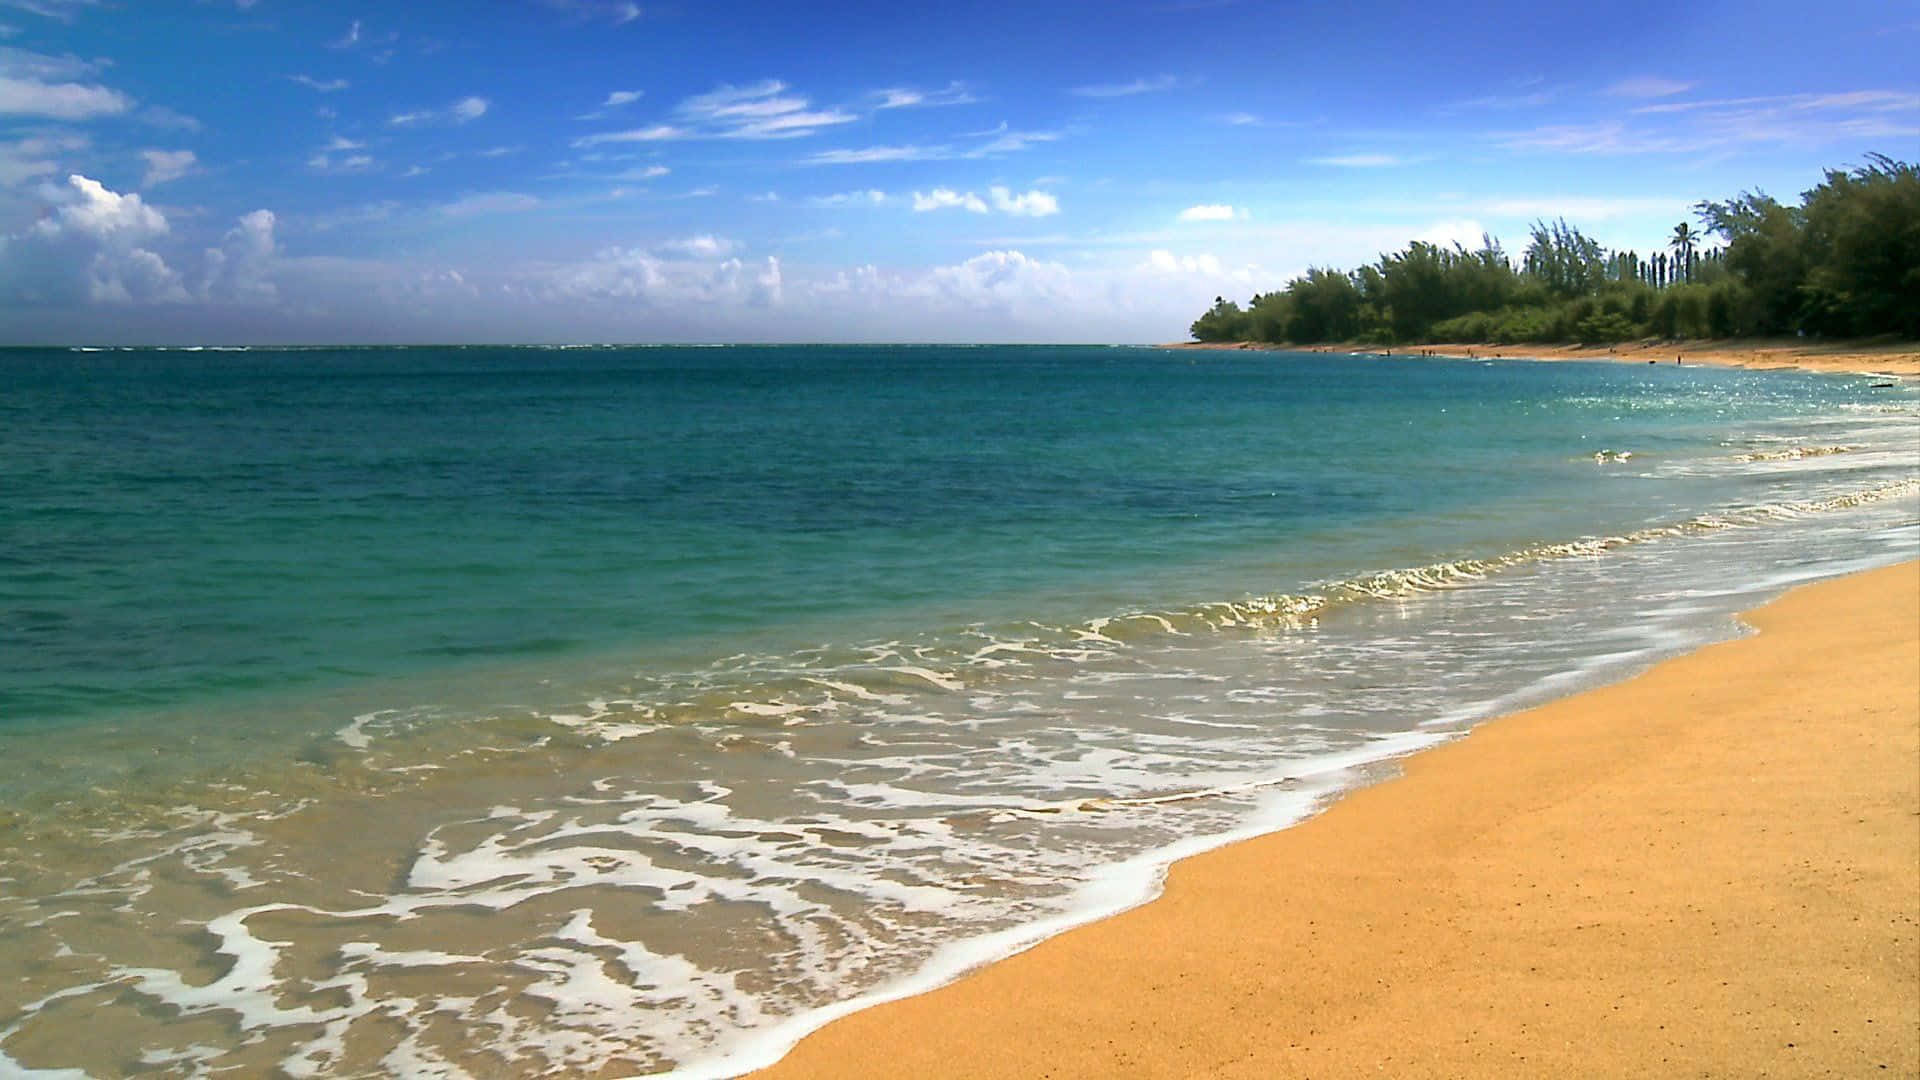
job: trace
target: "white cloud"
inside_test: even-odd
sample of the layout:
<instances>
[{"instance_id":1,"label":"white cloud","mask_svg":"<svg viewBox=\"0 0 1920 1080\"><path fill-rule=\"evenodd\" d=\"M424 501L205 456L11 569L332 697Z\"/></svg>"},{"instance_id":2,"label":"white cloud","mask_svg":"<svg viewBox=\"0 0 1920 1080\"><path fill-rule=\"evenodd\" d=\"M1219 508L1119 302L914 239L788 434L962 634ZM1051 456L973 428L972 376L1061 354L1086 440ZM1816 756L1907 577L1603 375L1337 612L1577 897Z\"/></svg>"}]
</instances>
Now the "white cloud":
<instances>
[{"instance_id":1,"label":"white cloud","mask_svg":"<svg viewBox=\"0 0 1920 1080\"><path fill-rule=\"evenodd\" d=\"M930 193L914 192L912 196L912 209L917 212L924 212L950 208L961 208L973 213L984 214L988 212L988 206L980 197L970 192L963 194L947 188L936 188Z\"/></svg>"},{"instance_id":2,"label":"white cloud","mask_svg":"<svg viewBox=\"0 0 1920 1080\"><path fill-rule=\"evenodd\" d=\"M603 108L619 107L638 101L643 95L644 91L634 90L617 90L609 93L602 105Z\"/></svg>"},{"instance_id":3,"label":"white cloud","mask_svg":"<svg viewBox=\"0 0 1920 1080\"><path fill-rule=\"evenodd\" d=\"M548 273L537 287L546 298L597 301L638 301L652 309L716 306L731 307L777 307L783 300L783 276L779 260L773 256L753 265L733 257L717 263L701 260L668 260L641 249L609 248L582 262L564 266Z\"/></svg>"},{"instance_id":4,"label":"white cloud","mask_svg":"<svg viewBox=\"0 0 1920 1080\"><path fill-rule=\"evenodd\" d=\"M168 233L168 224L160 212L146 205L138 194L117 194L97 181L75 173L67 178L71 193L53 191L48 194L57 201L53 214L36 222L31 231L47 236L77 234L105 238L123 238L133 242L143 242Z\"/></svg>"},{"instance_id":5,"label":"white cloud","mask_svg":"<svg viewBox=\"0 0 1920 1080\"><path fill-rule=\"evenodd\" d=\"M1007 187L995 186L988 189L994 208L1002 212L1018 216L1043 217L1059 213L1059 205L1056 197L1049 193L1036 190L1017 195L1012 194Z\"/></svg>"},{"instance_id":6,"label":"white cloud","mask_svg":"<svg viewBox=\"0 0 1920 1080\"><path fill-rule=\"evenodd\" d=\"M164 216L135 194L120 194L83 175L72 174L65 187L43 186L44 216L0 246L0 293L31 303L57 304L79 302L104 303L169 302L187 299L177 274L147 245L166 236L170 229Z\"/></svg>"},{"instance_id":7,"label":"white cloud","mask_svg":"<svg viewBox=\"0 0 1920 1080\"><path fill-rule=\"evenodd\" d=\"M1185 208L1177 214L1176 220L1183 222L1227 221L1244 215L1244 211L1237 211L1233 206L1224 204L1201 204Z\"/></svg>"},{"instance_id":8,"label":"white cloud","mask_svg":"<svg viewBox=\"0 0 1920 1080\"><path fill-rule=\"evenodd\" d=\"M1169 74L1150 78L1138 78L1126 83L1088 85L1072 88L1069 92L1076 96L1099 99L1131 96L1168 90L1178 85L1178 80Z\"/></svg>"},{"instance_id":9,"label":"white cloud","mask_svg":"<svg viewBox=\"0 0 1920 1080\"><path fill-rule=\"evenodd\" d=\"M787 84L773 79L743 86L723 85L713 90L684 99L673 110L674 121L623 131L599 133L575 139L573 145L580 148L609 143L705 138L755 140L797 138L813 135L823 128L853 122L859 117L838 107L815 108L807 97L790 92Z\"/></svg>"},{"instance_id":10,"label":"white cloud","mask_svg":"<svg viewBox=\"0 0 1920 1080\"><path fill-rule=\"evenodd\" d=\"M615 132L609 132L575 138L570 144L577 148L585 148L605 144L636 142L668 141L687 137L689 133L682 129L663 124L656 124L648 127Z\"/></svg>"},{"instance_id":11,"label":"white cloud","mask_svg":"<svg viewBox=\"0 0 1920 1080\"><path fill-rule=\"evenodd\" d=\"M295 74L287 77L292 81L322 93L332 93L347 89L350 85L348 80L341 78L323 80L304 74Z\"/></svg>"},{"instance_id":12,"label":"white cloud","mask_svg":"<svg viewBox=\"0 0 1920 1080\"><path fill-rule=\"evenodd\" d=\"M1606 88L1605 93L1611 96L1641 99L1673 96L1690 89L1696 84L1653 76L1638 76L1619 81Z\"/></svg>"},{"instance_id":13,"label":"white cloud","mask_svg":"<svg viewBox=\"0 0 1920 1080\"><path fill-rule=\"evenodd\" d=\"M628 0L542 0L546 7L572 15L579 20L605 21L617 26L633 22L642 16L643 10L639 5Z\"/></svg>"},{"instance_id":14,"label":"white cloud","mask_svg":"<svg viewBox=\"0 0 1920 1080\"><path fill-rule=\"evenodd\" d=\"M1308 158L1306 163L1324 166L1352 168L1375 168L1399 166L1406 163L1404 159L1392 154L1384 153L1359 153L1355 154Z\"/></svg>"},{"instance_id":15,"label":"white cloud","mask_svg":"<svg viewBox=\"0 0 1920 1080\"><path fill-rule=\"evenodd\" d=\"M1148 257L1137 269L1157 274L1176 275L1199 275L1220 276L1227 273L1217 256L1209 254L1178 256L1167 250L1157 249L1150 252Z\"/></svg>"},{"instance_id":16,"label":"white cloud","mask_svg":"<svg viewBox=\"0 0 1920 1080\"><path fill-rule=\"evenodd\" d=\"M278 299L278 289L271 279L277 252L275 233L276 217L270 210L262 209L243 215L223 239L221 247L205 251L206 272L198 292L201 298L250 303L271 303Z\"/></svg>"},{"instance_id":17,"label":"white cloud","mask_svg":"<svg viewBox=\"0 0 1920 1080\"><path fill-rule=\"evenodd\" d=\"M68 133L33 136L13 142L0 142L0 188L11 188L33 179L54 174L57 170L57 157L63 153L85 149L89 144L85 137L77 134Z\"/></svg>"},{"instance_id":18,"label":"white cloud","mask_svg":"<svg viewBox=\"0 0 1920 1080\"><path fill-rule=\"evenodd\" d=\"M1596 123L1544 125L1525 130L1491 132L1488 137L1506 149L1595 154L1692 154L1772 144L1809 147L1920 138L1920 92L1875 89L1865 90L1651 103L1630 108L1626 119Z\"/></svg>"},{"instance_id":19,"label":"white cloud","mask_svg":"<svg viewBox=\"0 0 1920 1080\"><path fill-rule=\"evenodd\" d=\"M876 146L854 149L835 149L818 152L802 160L808 164L855 164L946 159L954 156L948 148L941 146L900 145L896 146Z\"/></svg>"},{"instance_id":20,"label":"white cloud","mask_svg":"<svg viewBox=\"0 0 1920 1080\"><path fill-rule=\"evenodd\" d=\"M146 171L141 183L142 188L148 188L180 178L192 172L197 162L195 153L190 150L169 151L150 149L140 152L147 166Z\"/></svg>"},{"instance_id":21,"label":"white cloud","mask_svg":"<svg viewBox=\"0 0 1920 1080\"><path fill-rule=\"evenodd\" d=\"M98 5L101 0L0 0L0 5L63 21L70 21L80 9Z\"/></svg>"},{"instance_id":22,"label":"white cloud","mask_svg":"<svg viewBox=\"0 0 1920 1080\"><path fill-rule=\"evenodd\" d=\"M857 119L855 115L835 108L815 109L806 97L790 94L785 83L774 79L742 87L724 85L712 91L685 99L676 107L675 114L710 137L757 139L801 137L813 134L820 128L851 122Z\"/></svg>"},{"instance_id":23,"label":"white cloud","mask_svg":"<svg viewBox=\"0 0 1920 1080\"><path fill-rule=\"evenodd\" d=\"M974 307L1047 305L1070 294L1073 274L1063 264L1032 259L1018 250L994 250L972 257L957 265L933 268L926 280L933 294Z\"/></svg>"},{"instance_id":24,"label":"white cloud","mask_svg":"<svg viewBox=\"0 0 1920 1080\"><path fill-rule=\"evenodd\" d=\"M452 103L444 109L420 109L391 114L388 123L394 126L411 126L429 123L446 122L456 124L464 124L480 118L489 111L490 103L488 99L478 96L468 96Z\"/></svg>"},{"instance_id":25,"label":"white cloud","mask_svg":"<svg viewBox=\"0 0 1920 1080\"><path fill-rule=\"evenodd\" d=\"M881 110L899 108L948 106L976 103L977 99L960 82L956 81L939 90L923 90L905 87L887 88L873 92L874 103L873 107Z\"/></svg>"},{"instance_id":26,"label":"white cloud","mask_svg":"<svg viewBox=\"0 0 1920 1080\"><path fill-rule=\"evenodd\" d=\"M1060 133L1041 131L1009 131L1004 123L997 130L986 133L987 141L968 150L963 156L972 158L985 157L1025 150L1035 144L1054 141L1060 138Z\"/></svg>"},{"instance_id":27,"label":"white cloud","mask_svg":"<svg viewBox=\"0 0 1920 1080\"><path fill-rule=\"evenodd\" d=\"M1221 117L1221 122L1231 126L1259 126L1262 122L1259 116L1244 112L1234 112Z\"/></svg>"},{"instance_id":28,"label":"white cloud","mask_svg":"<svg viewBox=\"0 0 1920 1080\"><path fill-rule=\"evenodd\" d=\"M70 82L49 82L0 74L0 115L23 115L65 120L79 120L91 117L124 113L133 106L133 101L124 94L101 85Z\"/></svg>"},{"instance_id":29,"label":"white cloud","mask_svg":"<svg viewBox=\"0 0 1920 1080\"><path fill-rule=\"evenodd\" d=\"M311 156L307 163L310 168L318 172L335 173L363 171L372 167L374 160L370 155L355 152L364 149L363 143L336 135Z\"/></svg>"},{"instance_id":30,"label":"white cloud","mask_svg":"<svg viewBox=\"0 0 1920 1080\"><path fill-rule=\"evenodd\" d=\"M717 257L727 254L732 248L731 242L711 234L700 234L660 245L664 250L675 251L694 257Z\"/></svg>"},{"instance_id":31,"label":"white cloud","mask_svg":"<svg viewBox=\"0 0 1920 1080\"><path fill-rule=\"evenodd\" d=\"M1444 248L1450 248L1456 245L1472 250L1478 248L1488 231L1477 221L1469 219L1436 222L1417 234L1412 239Z\"/></svg>"},{"instance_id":32,"label":"white cloud","mask_svg":"<svg viewBox=\"0 0 1920 1080\"><path fill-rule=\"evenodd\" d=\"M808 205L820 207L882 206L894 201L887 193L876 189L867 189L811 197L806 200Z\"/></svg>"},{"instance_id":33,"label":"white cloud","mask_svg":"<svg viewBox=\"0 0 1920 1080\"><path fill-rule=\"evenodd\" d=\"M946 144L914 144L835 149L818 152L800 160L804 164L859 164L884 162L972 159L983 159L1026 150L1034 145L1058 140L1062 133L1045 131L1013 131L1003 122L994 129L967 133L958 138L982 140L969 147L958 147Z\"/></svg>"}]
</instances>

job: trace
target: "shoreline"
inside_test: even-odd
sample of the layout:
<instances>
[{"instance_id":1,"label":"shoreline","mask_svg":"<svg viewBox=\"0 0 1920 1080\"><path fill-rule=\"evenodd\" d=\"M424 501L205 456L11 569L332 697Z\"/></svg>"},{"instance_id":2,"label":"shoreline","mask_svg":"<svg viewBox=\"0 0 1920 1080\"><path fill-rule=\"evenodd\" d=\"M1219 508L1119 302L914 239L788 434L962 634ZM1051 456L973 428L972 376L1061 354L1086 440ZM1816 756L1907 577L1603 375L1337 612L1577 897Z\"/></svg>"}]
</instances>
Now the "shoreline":
<instances>
[{"instance_id":1,"label":"shoreline","mask_svg":"<svg viewBox=\"0 0 1920 1080\"><path fill-rule=\"evenodd\" d=\"M1401 777L1350 791L1308 822L1195 855L1170 867L1163 894L1141 906L1064 932L937 989L852 1011L808 1035L759 1077L1344 1074L1382 1069L1401 1076L1580 1071L1602 1057L1613 1072L1920 1070L1920 829L1920 662L1920 561L1800 586L1742 618L1760 633L1684 654L1625 681L1485 722L1464 737L1402 759Z\"/></svg>"},{"instance_id":2,"label":"shoreline","mask_svg":"<svg viewBox=\"0 0 1920 1080\"><path fill-rule=\"evenodd\" d=\"M1624 342L1611 345L1460 343L1387 347L1349 343L1292 346L1250 342L1182 342L1156 346L1167 349L1272 351L1464 359L1576 360L1671 364L1675 362L1759 369L1786 368L1828 373L1865 373L1920 378L1920 344L1869 345L1854 343L1816 343L1770 339L1713 339L1697 341Z\"/></svg>"}]
</instances>

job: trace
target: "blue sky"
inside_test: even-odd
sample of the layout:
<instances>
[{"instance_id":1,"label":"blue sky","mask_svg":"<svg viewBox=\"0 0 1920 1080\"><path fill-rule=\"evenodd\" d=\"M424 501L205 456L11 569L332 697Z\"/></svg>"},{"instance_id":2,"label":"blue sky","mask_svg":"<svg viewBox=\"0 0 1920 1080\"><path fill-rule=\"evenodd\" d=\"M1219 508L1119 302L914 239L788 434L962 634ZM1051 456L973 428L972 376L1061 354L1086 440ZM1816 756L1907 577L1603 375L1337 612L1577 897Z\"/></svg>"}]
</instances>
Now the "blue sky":
<instances>
[{"instance_id":1,"label":"blue sky","mask_svg":"<svg viewBox=\"0 0 1920 1080\"><path fill-rule=\"evenodd\" d=\"M1243 300L1314 265L1352 266L1415 238L1474 244L1484 230L1518 249L1533 218L1564 216L1611 246L1655 248L1696 201L1759 188L1787 199L1872 152L1920 158L1920 2L1407 3L1196 0L918 5L507 0L369 5L261 0L0 0L0 342L546 341L1148 341L1177 339L1217 293Z\"/></svg>"}]
</instances>

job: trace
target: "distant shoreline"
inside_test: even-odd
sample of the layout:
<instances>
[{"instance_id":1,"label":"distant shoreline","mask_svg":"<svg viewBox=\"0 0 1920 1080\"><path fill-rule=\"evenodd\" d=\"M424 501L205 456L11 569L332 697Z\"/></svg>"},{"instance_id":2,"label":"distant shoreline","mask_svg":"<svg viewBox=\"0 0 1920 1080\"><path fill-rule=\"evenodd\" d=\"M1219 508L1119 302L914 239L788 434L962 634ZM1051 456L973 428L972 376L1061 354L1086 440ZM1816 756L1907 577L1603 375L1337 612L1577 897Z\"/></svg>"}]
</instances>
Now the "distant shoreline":
<instances>
[{"instance_id":1,"label":"distant shoreline","mask_svg":"<svg viewBox=\"0 0 1920 1080\"><path fill-rule=\"evenodd\" d=\"M1290 346L1255 342L1170 342L1159 347L1174 349L1279 351L1479 359L1506 358L1554 360L1606 360L1637 363L1693 363L1749 368L1789 368L1825 372L1871 372L1920 378L1920 343L1818 342L1778 339L1706 339L1685 341L1624 342L1611 345L1460 343L1400 346L1345 343Z\"/></svg>"}]
</instances>

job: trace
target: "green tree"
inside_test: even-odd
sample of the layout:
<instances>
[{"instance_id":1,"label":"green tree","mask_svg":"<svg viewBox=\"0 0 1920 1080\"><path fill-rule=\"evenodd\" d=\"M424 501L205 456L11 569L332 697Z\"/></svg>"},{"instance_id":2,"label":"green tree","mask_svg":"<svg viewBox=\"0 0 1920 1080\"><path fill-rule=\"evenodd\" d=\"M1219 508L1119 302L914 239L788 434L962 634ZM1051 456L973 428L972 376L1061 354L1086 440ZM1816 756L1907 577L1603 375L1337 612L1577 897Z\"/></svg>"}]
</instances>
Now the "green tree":
<instances>
[{"instance_id":1,"label":"green tree","mask_svg":"<svg viewBox=\"0 0 1920 1080\"><path fill-rule=\"evenodd\" d=\"M1677 273L1682 281L1691 282L1692 278L1691 268L1696 245L1701 235L1684 221L1675 226L1668 246L1675 252Z\"/></svg>"},{"instance_id":2,"label":"green tree","mask_svg":"<svg viewBox=\"0 0 1920 1080\"><path fill-rule=\"evenodd\" d=\"M1882 155L1871 155L1868 164L1851 172L1829 171L1823 183L1805 194L1803 215L1809 267L1805 284L1809 329L1844 335L1895 333L1920 338L1920 166L1897 162Z\"/></svg>"},{"instance_id":3,"label":"green tree","mask_svg":"<svg viewBox=\"0 0 1920 1080\"><path fill-rule=\"evenodd\" d=\"M1224 342L1242 340L1247 324L1246 314L1236 303L1217 296L1213 307L1191 325L1190 332L1195 339L1202 342Z\"/></svg>"},{"instance_id":4,"label":"green tree","mask_svg":"<svg viewBox=\"0 0 1920 1080\"><path fill-rule=\"evenodd\" d=\"M1605 278L1604 248L1562 219L1551 224L1536 220L1531 230L1531 240L1526 257L1527 272L1555 294L1567 298L1587 295Z\"/></svg>"}]
</instances>

